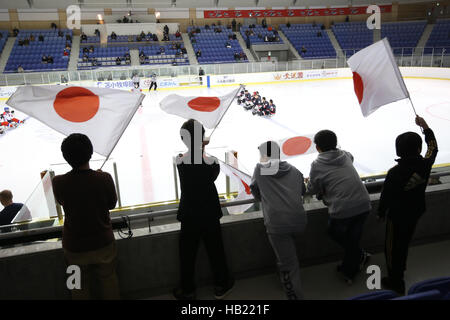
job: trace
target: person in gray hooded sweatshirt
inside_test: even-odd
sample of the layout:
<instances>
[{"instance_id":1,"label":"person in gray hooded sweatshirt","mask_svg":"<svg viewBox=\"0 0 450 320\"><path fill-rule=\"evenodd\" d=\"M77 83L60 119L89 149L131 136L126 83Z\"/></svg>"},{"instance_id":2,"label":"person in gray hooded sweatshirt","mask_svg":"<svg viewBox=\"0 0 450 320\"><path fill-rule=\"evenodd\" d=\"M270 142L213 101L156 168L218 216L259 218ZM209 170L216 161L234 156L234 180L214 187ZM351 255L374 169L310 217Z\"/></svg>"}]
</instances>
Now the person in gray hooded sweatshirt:
<instances>
[{"instance_id":1,"label":"person in gray hooded sweatshirt","mask_svg":"<svg viewBox=\"0 0 450 320\"><path fill-rule=\"evenodd\" d=\"M307 194L316 194L318 199L322 199L325 205L328 206L329 217L328 233L332 239L338 243L345 251L342 264L337 267L337 271L341 273L348 284L352 284L353 278L369 260L370 255L360 248L360 241L365 221L371 209L370 197L357 172L353 165L353 157L350 153L337 148L337 138L334 132L327 130L322 130L315 135L314 142L319 153L318 158L312 163L307 188Z\"/></svg>"},{"instance_id":2,"label":"person in gray hooded sweatshirt","mask_svg":"<svg viewBox=\"0 0 450 320\"><path fill-rule=\"evenodd\" d=\"M282 285L288 299L295 300L304 298L301 288L300 271L295 242L296 236L304 232L307 222L307 218L303 206L302 196L306 190L302 173L285 161L280 161L280 149L276 142L269 141L259 146L261 161L255 168L250 188L254 197L262 202L264 221L269 240L276 256Z\"/></svg>"}]
</instances>

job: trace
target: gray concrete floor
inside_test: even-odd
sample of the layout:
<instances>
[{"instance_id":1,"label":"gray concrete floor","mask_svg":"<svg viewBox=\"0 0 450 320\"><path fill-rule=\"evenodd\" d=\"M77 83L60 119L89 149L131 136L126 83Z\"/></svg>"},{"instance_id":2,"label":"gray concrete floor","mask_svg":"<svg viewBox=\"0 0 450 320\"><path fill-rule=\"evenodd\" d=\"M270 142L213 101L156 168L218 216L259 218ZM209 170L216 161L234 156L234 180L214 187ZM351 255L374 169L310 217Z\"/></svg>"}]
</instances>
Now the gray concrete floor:
<instances>
[{"instance_id":1,"label":"gray concrete floor","mask_svg":"<svg viewBox=\"0 0 450 320\"><path fill-rule=\"evenodd\" d=\"M301 269L302 284L306 299L317 300L343 300L369 291L366 286L366 281L369 275L361 273L355 280L353 285L349 286L339 278L335 271L337 262L312 266ZM409 250L408 268L405 279L407 288L417 282L435 277L450 276L450 241L444 241L413 247ZM256 277L237 280L233 291L227 296L226 300L284 300L286 299L277 275L274 273ZM214 299L212 286L202 287L197 289L197 299L204 300L210 300ZM373 255L369 265L378 265L381 269L383 277L384 275L385 262L383 253ZM150 300L174 300L173 296L169 293L161 296L150 297Z\"/></svg>"}]
</instances>

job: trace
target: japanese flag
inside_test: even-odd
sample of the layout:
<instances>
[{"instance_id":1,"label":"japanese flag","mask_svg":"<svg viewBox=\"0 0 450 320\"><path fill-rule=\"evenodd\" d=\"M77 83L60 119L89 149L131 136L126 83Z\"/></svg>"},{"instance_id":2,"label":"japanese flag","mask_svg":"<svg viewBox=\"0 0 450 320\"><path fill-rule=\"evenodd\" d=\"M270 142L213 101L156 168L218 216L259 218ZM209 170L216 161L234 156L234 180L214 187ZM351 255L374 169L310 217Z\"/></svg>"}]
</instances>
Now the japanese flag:
<instances>
[{"instance_id":1,"label":"japanese flag","mask_svg":"<svg viewBox=\"0 0 450 320\"><path fill-rule=\"evenodd\" d=\"M354 55L348 60L348 64L353 72L353 79L355 92L361 107L363 116L367 117L381 106L407 98L409 98L409 94L399 69L397 65L387 38L384 39L360 51Z\"/></svg>"},{"instance_id":2,"label":"japanese flag","mask_svg":"<svg viewBox=\"0 0 450 320\"><path fill-rule=\"evenodd\" d=\"M93 145L94 151L103 156L109 155L122 135L145 96L141 94L112 89L52 85L48 86L27 86L19 87L9 99L6 104L38 120L57 131L65 135L69 135L73 133L82 133L89 137Z\"/></svg>"},{"instance_id":3,"label":"japanese flag","mask_svg":"<svg viewBox=\"0 0 450 320\"><path fill-rule=\"evenodd\" d=\"M241 87L221 97L214 96L208 97L194 97L190 96L188 97L172 94L164 98L160 103L161 109L167 113L179 116L185 119L194 119L202 123L205 127L210 129L215 128L231 104L241 88Z\"/></svg>"},{"instance_id":4,"label":"japanese flag","mask_svg":"<svg viewBox=\"0 0 450 320\"><path fill-rule=\"evenodd\" d=\"M278 141L278 145L280 146L280 159L286 159L292 157L309 154L317 152L314 142L314 135L308 134L310 135L297 136L284 139Z\"/></svg>"},{"instance_id":5,"label":"japanese flag","mask_svg":"<svg viewBox=\"0 0 450 320\"><path fill-rule=\"evenodd\" d=\"M228 177L236 182L238 186L238 195L234 199L234 201L237 201L251 199L253 198L250 188L251 180L251 176L219 160L220 168L222 172L228 176ZM253 205L251 204L246 204L242 205L234 206L226 208L230 214L239 214L244 212Z\"/></svg>"}]
</instances>

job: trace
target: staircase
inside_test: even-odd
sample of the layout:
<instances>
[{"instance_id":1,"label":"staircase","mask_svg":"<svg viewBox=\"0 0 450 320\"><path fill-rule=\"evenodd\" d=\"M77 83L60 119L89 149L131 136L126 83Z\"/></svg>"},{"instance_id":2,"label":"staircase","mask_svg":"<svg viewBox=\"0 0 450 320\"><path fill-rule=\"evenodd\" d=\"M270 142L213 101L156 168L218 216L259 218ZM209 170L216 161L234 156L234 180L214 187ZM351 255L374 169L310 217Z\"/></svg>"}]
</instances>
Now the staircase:
<instances>
[{"instance_id":1,"label":"staircase","mask_svg":"<svg viewBox=\"0 0 450 320\"><path fill-rule=\"evenodd\" d=\"M251 51L246 47L246 43L242 36L239 32L234 32L234 33L236 36L238 41L247 57L249 62L255 62L256 60Z\"/></svg>"},{"instance_id":2,"label":"staircase","mask_svg":"<svg viewBox=\"0 0 450 320\"><path fill-rule=\"evenodd\" d=\"M140 66L139 55L139 50L137 49L132 49L130 50L131 66L137 67L135 66Z\"/></svg>"},{"instance_id":3,"label":"staircase","mask_svg":"<svg viewBox=\"0 0 450 320\"><path fill-rule=\"evenodd\" d=\"M182 37L188 56L189 61L191 65L198 65L198 61L196 56L191 42L189 37L187 33L182 33Z\"/></svg>"},{"instance_id":4,"label":"staircase","mask_svg":"<svg viewBox=\"0 0 450 320\"><path fill-rule=\"evenodd\" d=\"M332 30L331 29L327 29L326 31L331 42L337 54L337 58L344 58L345 56L343 51L341 47Z\"/></svg>"},{"instance_id":5,"label":"staircase","mask_svg":"<svg viewBox=\"0 0 450 320\"><path fill-rule=\"evenodd\" d=\"M283 41L283 43L288 44L291 52L294 56L296 59L301 60L303 59L295 48L292 44L284 34L281 30L278 30L279 34L278 34Z\"/></svg>"},{"instance_id":6,"label":"staircase","mask_svg":"<svg viewBox=\"0 0 450 320\"><path fill-rule=\"evenodd\" d=\"M72 40L72 44L69 63L68 66L68 71L76 71L77 69L79 55L80 47L80 36L77 36L73 35Z\"/></svg>"},{"instance_id":7,"label":"staircase","mask_svg":"<svg viewBox=\"0 0 450 320\"><path fill-rule=\"evenodd\" d=\"M431 34L434 27L434 24L428 24L425 29L418 43L414 53L416 56L416 54L418 55L422 54L422 51L426 44Z\"/></svg>"},{"instance_id":8,"label":"staircase","mask_svg":"<svg viewBox=\"0 0 450 320\"><path fill-rule=\"evenodd\" d=\"M0 73L3 73L9 57L13 48L16 38L17 37L9 37L5 45L1 54L0 61Z\"/></svg>"}]
</instances>

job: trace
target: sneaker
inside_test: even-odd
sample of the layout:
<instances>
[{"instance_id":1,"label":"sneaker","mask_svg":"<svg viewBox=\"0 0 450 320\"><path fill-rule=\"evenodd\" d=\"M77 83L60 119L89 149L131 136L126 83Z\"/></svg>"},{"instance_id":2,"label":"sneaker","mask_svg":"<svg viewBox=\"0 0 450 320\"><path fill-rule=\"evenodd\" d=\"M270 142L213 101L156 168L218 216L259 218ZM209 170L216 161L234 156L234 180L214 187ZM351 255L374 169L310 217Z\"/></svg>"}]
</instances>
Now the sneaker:
<instances>
[{"instance_id":1,"label":"sneaker","mask_svg":"<svg viewBox=\"0 0 450 320\"><path fill-rule=\"evenodd\" d=\"M234 286L234 280L232 280L227 287L220 287L218 286L214 288L214 291L215 299L219 300L223 299L233 290Z\"/></svg>"},{"instance_id":2,"label":"sneaker","mask_svg":"<svg viewBox=\"0 0 450 320\"><path fill-rule=\"evenodd\" d=\"M183 292L181 288L177 288L173 290L173 296L178 300L196 300L196 296L195 291L191 293L187 294Z\"/></svg>"},{"instance_id":3,"label":"sneaker","mask_svg":"<svg viewBox=\"0 0 450 320\"><path fill-rule=\"evenodd\" d=\"M364 269L365 266L367 266L371 258L371 254L369 253L364 251L362 256L361 258L360 267L360 271Z\"/></svg>"},{"instance_id":4,"label":"sneaker","mask_svg":"<svg viewBox=\"0 0 450 320\"><path fill-rule=\"evenodd\" d=\"M400 295L405 295L405 286L404 281L395 281L389 277L385 277L381 279L381 282L383 289L390 290L394 291Z\"/></svg>"}]
</instances>

